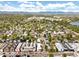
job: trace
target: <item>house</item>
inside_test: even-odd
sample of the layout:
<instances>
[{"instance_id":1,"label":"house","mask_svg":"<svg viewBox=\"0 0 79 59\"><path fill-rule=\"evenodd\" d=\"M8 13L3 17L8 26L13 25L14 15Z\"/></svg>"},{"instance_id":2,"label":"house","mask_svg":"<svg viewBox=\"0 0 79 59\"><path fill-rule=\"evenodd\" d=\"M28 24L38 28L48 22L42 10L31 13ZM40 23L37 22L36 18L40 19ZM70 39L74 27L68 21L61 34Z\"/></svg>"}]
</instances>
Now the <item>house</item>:
<instances>
[{"instance_id":1,"label":"house","mask_svg":"<svg viewBox=\"0 0 79 59\"><path fill-rule=\"evenodd\" d=\"M65 43L64 43L67 47L69 51L74 51L74 48L67 42Z\"/></svg>"},{"instance_id":2,"label":"house","mask_svg":"<svg viewBox=\"0 0 79 59\"><path fill-rule=\"evenodd\" d=\"M19 51L20 53L21 49L22 43L19 43L16 48L15 50L16 52Z\"/></svg>"},{"instance_id":3,"label":"house","mask_svg":"<svg viewBox=\"0 0 79 59\"><path fill-rule=\"evenodd\" d=\"M41 43L37 43L37 51L41 51L42 47L41 46L42 44Z\"/></svg>"},{"instance_id":4,"label":"house","mask_svg":"<svg viewBox=\"0 0 79 59\"><path fill-rule=\"evenodd\" d=\"M73 50L79 52L79 43L68 43L75 49Z\"/></svg>"},{"instance_id":5,"label":"house","mask_svg":"<svg viewBox=\"0 0 79 59\"><path fill-rule=\"evenodd\" d=\"M3 52L3 49L6 45L6 43L0 43L0 52Z\"/></svg>"},{"instance_id":6,"label":"house","mask_svg":"<svg viewBox=\"0 0 79 59\"><path fill-rule=\"evenodd\" d=\"M35 51L34 43L23 43L22 47L21 48L22 53L24 51Z\"/></svg>"},{"instance_id":7,"label":"house","mask_svg":"<svg viewBox=\"0 0 79 59\"><path fill-rule=\"evenodd\" d=\"M5 43L3 47L1 49L2 52L4 52L4 50L7 46L8 44Z\"/></svg>"},{"instance_id":8,"label":"house","mask_svg":"<svg viewBox=\"0 0 79 59\"><path fill-rule=\"evenodd\" d=\"M56 47L57 47L58 51L74 51L74 48L67 42L63 42L65 43L57 42L59 43L55 43Z\"/></svg>"},{"instance_id":9,"label":"house","mask_svg":"<svg viewBox=\"0 0 79 59\"><path fill-rule=\"evenodd\" d=\"M60 43L55 43L56 48L57 46L58 51L64 51L64 48L62 44Z\"/></svg>"},{"instance_id":10,"label":"house","mask_svg":"<svg viewBox=\"0 0 79 59\"><path fill-rule=\"evenodd\" d=\"M42 38L38 38L37 41L37 43L40 43L40 39Z\"/></svg>"},{"instance_id":11,"label":"house","mask_svg":"<svg viewBox=\"0 0 79 59\"><path fill-rule=\"evenodd\" d=\"M8 45L3 49L5 53L6 52L14 52L17 45L16 43L8 43L10 44L6 44Z\"/></svg>"}]
</instances>

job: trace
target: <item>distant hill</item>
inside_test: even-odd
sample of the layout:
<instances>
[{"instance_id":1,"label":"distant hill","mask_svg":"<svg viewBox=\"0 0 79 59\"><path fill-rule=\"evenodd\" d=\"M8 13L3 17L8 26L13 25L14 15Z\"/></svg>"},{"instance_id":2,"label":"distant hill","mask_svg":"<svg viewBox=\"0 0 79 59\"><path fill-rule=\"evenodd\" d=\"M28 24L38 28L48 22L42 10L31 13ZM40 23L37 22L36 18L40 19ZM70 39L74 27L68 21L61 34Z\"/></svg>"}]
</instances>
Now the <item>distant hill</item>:
<instances>
[{"instance_id":1,"label":"distant hill","mask_svg":"<svg viewBox=\"0 0 79 59\"><path fill-rule=\"evenodd\" d=\"M0 11L0 14L46 14L44 15L51 14L79 14L79 12L14 12L4 11Z\"/></svg>"}]
</instances>

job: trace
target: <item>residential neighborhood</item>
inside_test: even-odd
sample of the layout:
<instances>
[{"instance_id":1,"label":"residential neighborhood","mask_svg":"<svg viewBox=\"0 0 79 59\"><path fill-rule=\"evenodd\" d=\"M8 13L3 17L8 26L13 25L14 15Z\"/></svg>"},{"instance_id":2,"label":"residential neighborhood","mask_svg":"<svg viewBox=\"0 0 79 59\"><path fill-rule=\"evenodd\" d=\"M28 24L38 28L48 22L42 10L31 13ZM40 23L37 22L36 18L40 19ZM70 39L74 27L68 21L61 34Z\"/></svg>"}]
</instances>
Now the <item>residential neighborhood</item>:
<instances>
[{"instance_id":1,"label":"residential neighborhood","mask_svg":"<svg viewBox=\"0 0 79 59\"><path fill-rule=\"evenodd\" d=\"M56 56L64 57L75 56L73 57L79 56L79 33L70 29L72 29L72 28L67 26L72 26L73 25L70 25L71 20L72 22L72 17L70 20L68 16L67 19L62 16L63 17L59 16L52 16L54 17L50 16L52 17L47 16L49 17L41 16L32 16L25 18L25 16L21 15L17 16L17 14L15 18L15 15L11 16L11 15L6 16L5 14L3 18L3 16L0 16L0 18L5 19L7 16L8 18L8 20L0 21L3 23L0 23L1 24L3 25L0 25L2 27L0 31L0 56L5 57L58 57ZM24 18L23 19L21 22L20 17ZM5 26L6 23L7 26ZM68 25L66 26L64 25ZM18 19L15 19L16 18ZM16 20L13 20L14 19ZM5 24L4 23L5 21ZM3 27L4 26L6 27Z\"/></svg>"}]
</instances>

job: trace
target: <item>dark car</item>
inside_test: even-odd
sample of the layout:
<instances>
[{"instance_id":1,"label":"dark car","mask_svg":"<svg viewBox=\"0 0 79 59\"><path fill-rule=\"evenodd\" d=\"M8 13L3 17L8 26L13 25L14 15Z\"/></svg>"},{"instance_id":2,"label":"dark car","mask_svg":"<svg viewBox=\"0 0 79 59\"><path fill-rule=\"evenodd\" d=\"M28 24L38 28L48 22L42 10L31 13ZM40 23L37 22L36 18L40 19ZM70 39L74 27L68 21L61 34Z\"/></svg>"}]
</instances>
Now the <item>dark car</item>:
<instances>
[{"instance_id":1,"label":"dark car","mask_svg":"<svg viewBox=\"0 0 79 59\"><path fill-rule=\"evenodd\" d=\"M6 57L6 55L1 56L4 57Z\"/></svg>"},{"instance_id":2,"label":"dark car","mask_svg":"<svg viewBox=\"0 0 79 59\"><path fill-rule=\"evenodd\" d=\"M22 57L20 55L16 55L16 57Z\"/></svg>"}]
</instances>

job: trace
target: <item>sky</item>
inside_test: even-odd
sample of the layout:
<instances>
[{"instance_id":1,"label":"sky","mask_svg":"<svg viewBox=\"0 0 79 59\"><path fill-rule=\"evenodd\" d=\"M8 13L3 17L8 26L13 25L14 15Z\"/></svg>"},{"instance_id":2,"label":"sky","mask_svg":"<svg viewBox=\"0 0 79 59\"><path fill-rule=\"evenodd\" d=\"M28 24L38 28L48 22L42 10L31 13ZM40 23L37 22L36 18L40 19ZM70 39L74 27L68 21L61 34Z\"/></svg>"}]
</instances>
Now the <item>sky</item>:
<instances>
[{"instance_id":1,"label":"sky","mask_svg":"<svg viewBox=\"0 0 79 59\"><path fill-rule=\"evenodd\" d=\"M0 1L0 11L16 11L29 12L79 12L79 1Z\"/></svg>"}]
</instances>

